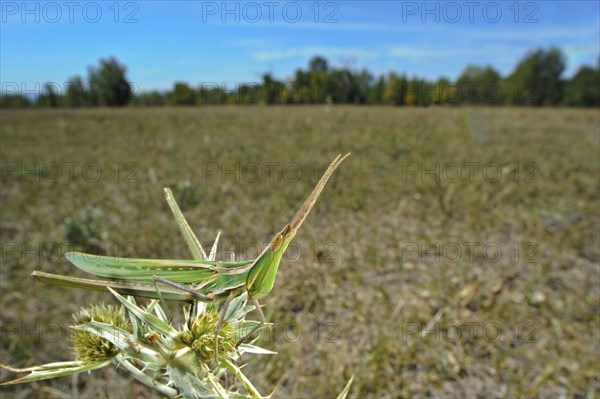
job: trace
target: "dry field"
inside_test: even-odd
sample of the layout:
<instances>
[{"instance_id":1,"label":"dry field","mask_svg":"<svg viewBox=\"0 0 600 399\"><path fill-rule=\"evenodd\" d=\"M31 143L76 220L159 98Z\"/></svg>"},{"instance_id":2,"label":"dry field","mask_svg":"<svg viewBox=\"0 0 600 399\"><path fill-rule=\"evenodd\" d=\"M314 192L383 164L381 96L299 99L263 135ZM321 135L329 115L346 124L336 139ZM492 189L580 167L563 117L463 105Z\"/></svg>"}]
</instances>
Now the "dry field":
<instances>
[{"instance_id":1,"label":"dry field","mask_svg":"<svg viewBox=\"0 0 600 399\"><path fill-rule=\"evenodd\" d=\"M548 397L593 398L600 396L600 307L599 110L507 108L255 107L145 108L77 110L1 110L1 167L1 363L19 367L71 359L69 322L80 306L102 301L115 303L109 294L44 286L28 276L34 270L84 276L61 255L71 248L134 257L191 258L162 195L162 187L171 186L197 236L209 246L219 230L223 231L220 259L248 258L292 217L330 160L340 153L353 152L336 173L282 263L273 292L264 300L267 317L275 324L260 344L279 355L252 359L245 372L262 391L278 397L334 398L352 374L356 375L350 398L445 397ZM87 375L0 388L1 397L93 398L158 397L111 367ZM15 377L2 369L1 381Z\"/></svg>"}]
</instances>

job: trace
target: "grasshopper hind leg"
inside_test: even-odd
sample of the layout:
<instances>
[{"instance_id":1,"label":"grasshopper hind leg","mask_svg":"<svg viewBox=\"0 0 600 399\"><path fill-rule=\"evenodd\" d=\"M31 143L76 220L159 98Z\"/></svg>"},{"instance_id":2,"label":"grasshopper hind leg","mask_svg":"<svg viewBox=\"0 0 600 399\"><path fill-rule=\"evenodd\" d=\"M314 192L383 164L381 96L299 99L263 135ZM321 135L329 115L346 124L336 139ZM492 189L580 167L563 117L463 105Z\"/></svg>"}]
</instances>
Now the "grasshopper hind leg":
<instances>
[{"instance_id":1,"label":"grasshopper hind leg","mask_svg":"<svg viewBox=\"0 0 600 399\"><path fill-rule=\"evenodd\" d=\"M261 306L257 299L253 298L252 297L252 302L258 312L262 323L265 323L266 321L264 314L261 308Z\"/></svg>"},{"instance_id":2,"label":"grasshopper hind leg","mask_svg":"<svg viewBox=\"0 0 600 399\"><path fill-rule=\"evenodd\" d=\"M263 325L266 324L266 320L263 312L262 311L261 306L257 299L253 298L251 300L252 303L255 307L259 314L259 316L261 323L255 327L243 337L239 340L238 344L247 342L254 332L262 328ZM271 328L272 324L267 324L270 330Z\"/></svg>"},{"instance_id":3,"label":"grasshopper hind leg","mask_svg":"<svg viewBox=\"0 0 600 399\"><path fill-rule=\"evenodd\" d=\"M188 293L202 301L207 302L214 302L215 298L201 294L190 288L186 287L165 279L158 276L153 276L153 280L156 288L157 288L156 283L158 282L183 291ZM214 359L217 366L218 364L218 335L221 329L229 305L231 301L236 295L236 291L231 291L224 302L219 319L214 329L215 349L215 354ZM160 296L160 300L164 302L158 290Z\"/></svg>"},{"instance_id":4,"label":"grasshopper hind leg","mask_svg":"<svg viewBox=\"0 0 600 399\"><path fill-rule=\"evenodd\" d=\"M195 291L187 287L178 284L158 276L154 275L152 279L153 279L153 284L160 302L163 307L167 313L169 320L172 320L172 316L170 310L165 301L158 287L158 282L163 284L190 294L191 294L190 300L195 297L205 302L210 302L214 300L213 298L206 296ZM190 315L195 314L196 305L194 300L190 309Z\"/></svg>"},{"instance_id":5,"label":"grasshopper hind leg","mask_svg":"<svg viewBox=\"0 0 600 399\"><path fill-rule=\"evenodd\" d=\"M169 286L187 293L191 295L189 299L191 300L195 299L192 297L195 297L204 302L213 302L215 298L205 295L201 294L192 289L173 282L158 276L153 276L153 280Z\"/></svg>"}]
</instances>

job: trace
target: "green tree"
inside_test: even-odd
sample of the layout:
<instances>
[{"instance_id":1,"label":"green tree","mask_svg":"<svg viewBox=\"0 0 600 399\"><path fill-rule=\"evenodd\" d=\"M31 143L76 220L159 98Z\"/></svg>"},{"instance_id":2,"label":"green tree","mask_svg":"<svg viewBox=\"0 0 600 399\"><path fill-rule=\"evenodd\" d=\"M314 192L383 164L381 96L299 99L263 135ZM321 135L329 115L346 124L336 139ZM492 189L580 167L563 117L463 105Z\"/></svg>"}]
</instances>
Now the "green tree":
<instances>
[{"instance_id":1,"label":"green tree","mask_svg":"<svg viewBox=\"0 0 600 399\"><path fill-rule=\"evenodd\" d=\"M202 84L199 88L196 93L196 104L225 104L227 100L227 94L223 87L211 84Z\"/></svg>"},{"instance_id":2,"label":"green tree","mask_svg":"<svg viewBox=\"0 0 600 399\"><path fill-rule=\"evenodd\" d=\"M325 90L326 96L331 96L334 103L360 103L360 94L358 85L355 77L349 69L334 69L329 72L325 78Z\"/></svg>"},{"instance_id":3,"label":"green tree","mask_svg":"<svg viewBox=\"0 0 600 399\"><path fill-rule=\"evenodd\" d=\"M369 92L370 94L370 88L373 84L374 80L374 76L365 68L361 72L354 75L354 79L355 85L356 90L354 100L353 98L354 103L360 104L364 104L368 102Z\"/></svg>"},{"instance_id":4,"label":"green tree","mask_svg":"<svg viewBox=\"0 0 600 399\"><path fill-rule=\"evenodd\" d=\"M314 56L309 62L309 68L310 72L321 73L327 73L329 68L328 67L328 62L324 57L320 56Z\"/></svg>"},{"instance_id":5,"label":"green tree","mask_svg":"<svg viewBox=\"0 0 600 399\"><path fill-rule=\"evenodd\" d=\"M556 105L561 102L563 95L563 83L561 80L561 76L565 68L565 58L562 53L558 48L551 48L547 50L539 49L528 52L522 61L520 61L515 70L507 79L508 89L512 92L513 96L508 101L512 103L533 105L537 106L548 105Z\"/></svg>"},{"instance_id":6,"label":"green tree","mask_svg":"<svg viewBox=\"0 0 600 399\"><path fill-rule=\"evenodd\" d=\"M238 88L234 95L228 97L228 103L235 104L258 104L262 99L262 86L255 84L240 84Z\"/></svg>"},{"instance_id":7,"label":"green tree","mask_svg":"<svg viewBox=\"0 0 600 399\"><path fill-rule=\"evenodd\" d=\"M383 95L383 100L385 104L401 105L405 105L405 92L407 80L404 76L398 76L395 72L391 72L388 77L387 82Z\"/></svg>"},{"instance_id":8,"label":"green tree","mask_svg":"<svg viewBox=\"0 0 600 399\"><path fill-rule=\"evenodd\" d=\"M431 90L432 94L431 102L434 104L443 105L457 105L460 100L458 93L456 84L452 84L448 78L442 76L434 83Z\"/></svg>"},{"instance_id":9,"label":"green tree","mask_svg":"<svg viewBox=\"0 0 600 399\"><path fill-rule=\"evenodd\" d=\"M41 106L58 107L60 100L60 94L57 89L55 83L47 82L49 83L44 84L43 90L41 94L38 99L37 104Z\"/></svg>"},{"instance_id":10,"label":"green tree","mask_svg":"<svg viewBox=\"0 0 600 399\"><path fill-rule=\"evenodd\" d=\"M195 94L191 87L187 83L183 82L176 82L174 86L174 90L171 94L171 104L176 105L193 105L195 102Z\"/></svg>"},{"instance_id":11,"label":"green tree","mask_svg":"<svg viewBox=\"0 0 600 399\"><path fill-rule=\"evenodd\" d=\"M80 76L74 76L68 80L67 85L65 96L65 102L67 106L76 107L80 107L85 105L84 85L83 80Z\"/></svg>"},{"instance_id":12,"label":"green tree","mask_svg":"<svg viewBox=\"0 0 600 399\"><path fill-rule=\"evenodd\" d=\"M311 84L311 77L309 72L304 71L301 69L297 69L292 80L291 84L286 89L286 103L307 104L313 102L314 97L311 92L312 89Z\"/></svg>"},{"instance_id":13,"label":"green tree","mask_svg":"<svg viewBox=\"0 0 600 399\"><path fill-rule=\"evenodd\" d=\"M24 95L16 94L9 94L3 93L0 97L0 108L13 108L28 107L31 105L31 101Z\"/></svg>"},{"instance_id":14,"label":"green tree","mask_svg":"<svg viewBox=\"0 0 600 399\"><path fill-rule=\"evenodd\" d=\"M274 104L281 103L282 101L284 89L284 84L281 82L274 79L270 73L265 73L262 77L262 90L261 101L267 104Z\"/></svg>"},{"instance_id":15,"label":"green tree","mask_svg":"<svg viewBox=\"0 0 600 399\"><path fill-rule=\"evenodd\" d=\"M407 81L403 82L404 104L408 105L421 106L426 106L430 105L431 101L431 97L430 92L433 91L433 86L429 84L426 80L420 79L415 76L411 81Z\"/></svg>"},{"instance_id":16,"label":"green tree","mask_svg":"<svg viewBox=\"0 0 600 399\"><path fill-rule=\"evenodd\" d=\"M159 91L153 90L153 91L142 93L138 96L138 104L145 106L159 106L168 104L166 99L167 95Z\"/></svg>"},{"instance_id":17,"label":"green tree","mask_svg":"<svg viewBox=\"0 0 600 399\"><path fill-rule=\"evenodd\" d=\"M132 96L132 88L126 77L126 66L120 64L116 58L112 57L107 59L99 59L99 67L90 67L89 72L89 82L97 92L92 98L92 103L96 105L119 106L127 105Z\"/></svg>"},{"instance_id":18,"label":"green tree","mask_svg":"<svg viewBox=\"0 0 600 399\"><path fill-rule=\"evenodd\" d=\"M367 104L383 104L383 97L386 86L386 81L384 76L380 76L374 84L369 87L367 98Z\"/></svg>"},{"instance_id":19,"label":"green tree","mask_svg":"<svg viewBox=\"0 0 600 399\"><path fill-rule=\"evenodd\" d=\"M582 66L573 77L573 78L566 82L565 89L565 104L571 106L600 106L600 65L597 69L590 66Z\"/></svg>"},{"instance_id":20,"label":"green tree","mask_svg":"<svg viewBox=\"0 0 600 399\"><path fill-rule=\"evenodd\" d=\"M460 76L457 82L458 95L456 99L462 103L473 104L483 104L487 105L494 104L500 104L503 102L502 85L502 79L499 73L490 66L483 67L468 65Z\"/></svg>"},{"instance_id":21,"label":"green tree","mask_svg":"<svg viewBox=\"0 0 600 399\"><path fill-rule=\"evenodd\" d=\"M309 103L324 103L328 96L334 96L334 91L336 90L335 83L331 80L335 80L330 72L327 60L320 56L315 56L309 61L308 82L308 91L309 95L307 100L305 95L303 95L303 101L308 100Z\"/></svg>"}]
</instances>

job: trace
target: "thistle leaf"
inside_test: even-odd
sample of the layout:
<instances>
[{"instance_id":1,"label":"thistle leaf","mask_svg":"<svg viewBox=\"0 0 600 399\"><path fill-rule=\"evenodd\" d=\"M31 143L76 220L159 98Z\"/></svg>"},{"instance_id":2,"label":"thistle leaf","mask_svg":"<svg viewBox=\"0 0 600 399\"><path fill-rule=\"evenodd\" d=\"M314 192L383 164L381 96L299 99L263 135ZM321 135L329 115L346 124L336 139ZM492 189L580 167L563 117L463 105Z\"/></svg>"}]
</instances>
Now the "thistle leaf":
<instances>
[{"instance_id":1,"label":"thistle leaf","mask_svg":"<svg viewBox=\"0 0 600 399\"><path fill-rule=\"evenodd\" d=\"M246 314L245 307L247 303L247 292L245 292L231 300L226 312L225 316L225 320L230 322L234 322L242 318Z\"/></svg>"},{"instance_id":2,"label":"thistle leaf","mask_svg":"<svg viewBox=\"0 0 600 399\"><path fill-rule=\"evenodd\" d=\"M165 311L158 301L152 301L156 304L153 304L152 309L156 314L159 319L163 321L168 323L169 322L169 318L166 313ZM150 310L149 308L148 311Z\"/></svg>"},{"instance_id":3,"label":"thistle leaf","mask_svg":"<svg viewBox=\"0 0 600 399\"><path fill-rule=\"evenodd\" d=\"M135 336L137 341L141 341L144 337L149 331L146 325L136 316L131 312L127 312L128 317L132 326L133 335ZM127 299L131 304L137 305L134 296L128 296Z\"/></svg>"},{"instance_id":4,"label":"thistle leaf","mask_svg":"<svg viewBox=\"0 0 600 399\"><path fill-rule=\"evenodd\" d=\"M240 349L247 353L260 354L266 354L273 355L278 353L273 351L272 351L250 344L245 344L243 343L239 345Z\"/></svg>"},{"instance_id":5,"label":"thistle leaf","mask_svg":"<svg viewBox=\"0 0 600 399\"><path fill-rule=\"evenodd\" d=\"M218 242L221 234L221 231L219 231L211 249L210 252L208 259L210 261L215 261Z\"/></svg>"},{"instance_id":6,"label":"thistle leaf","mask_svg":"<svg viewBox=\"0 0 600 399\"><path fill-rule=\"evenodd\" d=\"M20 369L0 364L1 367L14 372L28 372L31 374L17 379L2 383L0 385L10 385L43 380L53 378L65 376L101 368L111 363L111 359L110 359L95 363L87 363L76 361L62 362L58 362L27 368Z\"/></svg>"},{"instance_id":7,"label":"thistle leaf","mask_svg":"<svg viewBox=\"0 0 600 399\"><path fill-rule=\"evenodd\" d=\"M168 367L167 371L174 385L182 396L187 399L218 399L219 395L217 394L205 383L192 374L173 367Z\"/></svg>"},{"instance_id":8,"label":"thistle leaf","mask_svg":"<svg viewBox=\"0 0 600 399\"><path fill-rule=\"evenodd\" d=\"M192 255L195 260L206 260L207 258L206 254L201 244L193 232L185 218L173 196L172 191L168 188L164 188L165 196L171 210L174 215L179 228L185 240Z\"/></svg>"},{"instance_id":9,"label":"thistle leaf","mask_svg":"<svg viewBox=\"0 0 600 399\"><path fill-rule=\"evenodd\" d=\"M352 383L354 378L354 375L352 375L352 376L342 391L337 397L336 399L344 399L346 398L348 394Z\"/></svg>"},{"instance_id":10,"label":"thistle leaf","mask_svg":"<svg viewBox=\"0 0 600 399\"><path fill-rule=\"evenodd\" d=\"M268 325L261 322L248 320L244 320L236 325L235 328L236 333L236 337L238 341L247 342L246 339L247 337L256 332L259 332ZM253 342L261 336L259 335L251 340Z\"/></svg>"},{"instance_id":11,"label":"thistle leaf","mask_svg":"<svg viewBox=\"0 0 600 399\"><path fill-rule=\"evenodd\" d=\"M255 388L251 382L243 373L240 368L228 359L222 359L222 363L227 369L233 373L244 386L252 398L263 398L259 391Z\"/></svg>"},{"instance_id":12,"label":"thistle leaf","mask_svg":"<svg viewBox=\"0 0 600 399\"><path fill-rule=\"evenodd\" d=\"M150 327L158 332L163 334L167 336L172 339L177 338L178 334L177 330L167 323L161 320L157 317L146 311L142 309L135 304L130 302L125 298L109 287L106 287L128 310L140 319Z\"/></svg>"},{"instance_id":13,"label":"thistle leaf","mask_svg":"<svg viewBox=\"0 0 600 399\"><path fill-rule=\"evenodd\" d=\"M201 366L206 373L207 378L214 391L220 399L229 399L229 396L225 388L221 384L218 378L214 375L210 369L207 364L203 363Z\"/></svg>"},{"instance_id":14,"label":"thistle leaf","mask_svg":"<svg viewBox=\"0 0 600 399\"><path fill-rule=\"evenodd\" d=\"M118 369L122 369L139 381L149 387L156 390L162 394L170 398L176 397L179 393L176 389L172 388L161 382L156 378L147 374L121 355L117 355L113 361Z\"/></svg>"}]
</instances>

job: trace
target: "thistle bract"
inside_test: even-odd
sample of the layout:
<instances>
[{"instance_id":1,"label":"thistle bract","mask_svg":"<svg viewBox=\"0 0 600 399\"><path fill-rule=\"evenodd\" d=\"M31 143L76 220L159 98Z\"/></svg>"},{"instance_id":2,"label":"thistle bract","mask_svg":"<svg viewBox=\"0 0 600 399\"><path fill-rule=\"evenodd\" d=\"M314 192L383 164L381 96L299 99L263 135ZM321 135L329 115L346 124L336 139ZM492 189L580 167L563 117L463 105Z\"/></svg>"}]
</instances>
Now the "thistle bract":
<instances>
[{"instance_id":1,"label":"thistle bract","mask_svg":"<svg viewBox=\"0 0 600 399\"><path fill-rule=\"evenodd\" d=\"M121 350L108 340L99 336L80 329L74 329L74 349L77 360L86 363L91 363L98 362L114 358ZM109 324L124 330L131 332L131 326L123 308L110 305L99 304L87 308L83 308L73 316L76 325L85 324L94 321L100 323Z\"/></svg>"}]
</instances>

